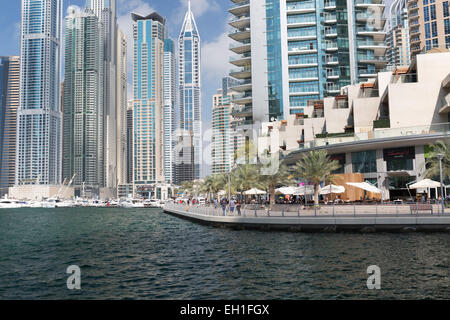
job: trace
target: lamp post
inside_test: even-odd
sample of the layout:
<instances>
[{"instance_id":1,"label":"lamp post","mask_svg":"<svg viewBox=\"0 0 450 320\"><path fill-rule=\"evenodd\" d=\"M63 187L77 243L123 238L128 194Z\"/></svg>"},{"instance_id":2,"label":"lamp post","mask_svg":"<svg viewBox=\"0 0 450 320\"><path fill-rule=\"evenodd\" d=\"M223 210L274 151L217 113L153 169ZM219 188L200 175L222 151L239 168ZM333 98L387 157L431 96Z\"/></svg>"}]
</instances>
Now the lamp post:
<instances>
[{"instance_id":1,"label":"lamp post","mask_svg":"<svg viewBox=\"0 0 450 320\"><path fill-rule=\"evenodd\" d=\"M442 212L443 214L445 209L444 202L444 193L443 184L442 167L442 161L444 157L444 155L442 154L437 154L438 160L439 158L440 176L440 180L441 198Z\"/></svg>"}]
</instances>

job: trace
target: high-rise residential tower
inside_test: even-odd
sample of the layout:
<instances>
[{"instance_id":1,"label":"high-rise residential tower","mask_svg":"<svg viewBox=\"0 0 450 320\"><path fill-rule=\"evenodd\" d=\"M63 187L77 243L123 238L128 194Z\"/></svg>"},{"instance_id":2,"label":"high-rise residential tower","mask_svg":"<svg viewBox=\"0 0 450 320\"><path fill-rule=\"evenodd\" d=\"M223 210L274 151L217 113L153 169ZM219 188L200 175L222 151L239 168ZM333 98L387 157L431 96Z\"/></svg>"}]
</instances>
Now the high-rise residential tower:
<instances>
[{"instance_id":1,"label":"high-rise residential tower","mask_svg":"<svg viewBox=\"0 0 450 320\"><path fill-rule=\"evenodd\" d=\"M177 67L174 42L172 39L166 38L164 44L164 153L165 171L166 183L174 183L175 165L175 156L174 152L175 148L175 112L177 97L177 76L176 78Z\"/></svg>"},{"instance_id":2,"label":"high-rise residential tower","mask_svg":"<svg viewBox=\"0 0 450 320\"><path fill-rule=\"evenodd\" d=\"M239 147L242 147L242 141L240 140L240 136L235 136L233 131L231 128L231 124L233 119L232 112L239 112L243 107L233 105L232 100L236 92L229 90L230 86L234 86L235 80L227 77L222 80L222 89L219 89L213 97L212 118L212 130L211 153L211 166L212 174L226 173L230 171L234 163L235 154Z\"/></svg>"},{"instance_id":3,"label":"high-rise residential tower","mask_svg":"<svg viewBox=\"0 0 450 320\"><path fill-rule=\"evenodd\" d=\"M431 50L433 48L450 48L450 21L449 0L410 0L407 4L409 24L410 48L412 57L422 52Z\"/></svg>"},{"instance_id":4,"label":"high-rise residential tower","mask_svg":"<svg viewBox=\"0 0 450 320\"><path fill-rule=\"evenodd\" d=\"M386 63L384 56L386 50L383 13L385 5L382 0L299 0L295 1L275 0L231 0L234 6L228 11L233 15L229 24L234 29L228 36L235 41L229 47L234 54L229 61L236 66L229 74L241 82L232 89L240 93L234 97L234 103L245 106L237 115L241 120L234 123L234 127L253 140L260 127L260 123L285 118L290 114L304 114L304 108L312 105L314 101L325 97L338 95L343 86L367 80L376 76L377 71L383 69Z\"/></svg>"},{"instance_id":5,"label":"high-rise residential tower","mask_svg":"<svg viewBox=\"0 0 450 320\"><path fill-rule=\"evenodd\" d=\"M202 117L201 94L201 41L197 26L189 3L188 11L185 16L181 31L178 40L179 83L180 105L180 124L178 136L176 162L176 180L177 184L186 181L198 179L201 173L201 166L203 158L202 153ZM193 143L192 147L189 143Z\"/></svg>"},{"instance_id":6,"label":"high-rise residential tower","mask_svg":"<svg viewBox=\"0 0 450 320\"><path fill-rule=\"evenodd\" d=\"M0 197L8 193L8 188L13 186L15 181L15 168L16 146L16 134L17 110L19 105L20 61L18 56L12 56L8 57L0 57Z\"/></svg>"},{"instance_id":7,"label":"high-rise residential tower","mask_svg":"<svg viewBox=\"0 0 450 320\"><path fill-rule=\"evenodd\" d=\"M17 146L15 184L31 183L48 185L61 183L61 147L62 143L61 128L60 85L60 61L62 0L22 0L21 43L20 74L20 102L17 117Z\"/></svg>"},{"instance_id":8,"label":"high-rise residential tower","mask_svg":"<svg viewBox=\"0 0 450 320\"><path fill-rule=\"evenodd\" d=\"M102 146L104 127L104 72L102 27L97 16L91 11L80 12L77 7L69 7L65 23L65 68L64 91L64 109L63 164L63 178L69 181L75 173L74 187L87 187L95 194L99 195L99 188L104 187L104 154Z\"/></svg>"},{"instance_id":9,"label":"high-rise residential tower","mask_svg":"<svg viewBox=\"0 0 450 320\"><path fill-rule=\"evenodd\" d=\"M134 45L133 74L133 129L134 133L133 142L133 181L138 195L144 198L149 198L155 195L156 184L165 182L164 165L164 33L165 19L155 12L146 16L132 13Z\"/></svg>"},{"instance_id":10,"label":"high-rise residential tower","mask_svg":"<svg viewBox=\"0 0 450 320\"><path fill-rule=\"evenodd\" d=\"M387 25L387 29L388 31L386 41L388 48L386 55L389 69L392 69L397 66L407 66L411 63L410 44L409 29L408 14L406 6L406 0L395 0L391 5L389 9L389 19Z\"/></svg>"}]
</instances>

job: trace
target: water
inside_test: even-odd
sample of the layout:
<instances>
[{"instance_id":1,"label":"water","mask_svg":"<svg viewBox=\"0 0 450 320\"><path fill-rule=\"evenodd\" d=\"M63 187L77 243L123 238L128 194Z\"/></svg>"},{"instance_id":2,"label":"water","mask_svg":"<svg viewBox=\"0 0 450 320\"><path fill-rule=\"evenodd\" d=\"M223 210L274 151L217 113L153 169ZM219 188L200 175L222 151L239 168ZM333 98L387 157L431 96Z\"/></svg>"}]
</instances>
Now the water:
<instances>
[{"instance_id":1,"label":"water","mask_svg":"<svg viewBox=\"0 0 450 320\"><path fill-rule=\"evenodd\" d=\"M199 225L164 214L161 210L145 209L128 210L118 209L87 208L83 209L29 209L0 211L0 299L351 299L397 299L450 298L450 234L409 233L405 234L337 234L267 233L256 231L236 231ZM71 291L66 288L66 267L77 264L81 269L81 291ZM366 284L367 277L366 270L369 265L378 265L381 269L381 290L368 290Z\"/></svg>"}]
</instances>

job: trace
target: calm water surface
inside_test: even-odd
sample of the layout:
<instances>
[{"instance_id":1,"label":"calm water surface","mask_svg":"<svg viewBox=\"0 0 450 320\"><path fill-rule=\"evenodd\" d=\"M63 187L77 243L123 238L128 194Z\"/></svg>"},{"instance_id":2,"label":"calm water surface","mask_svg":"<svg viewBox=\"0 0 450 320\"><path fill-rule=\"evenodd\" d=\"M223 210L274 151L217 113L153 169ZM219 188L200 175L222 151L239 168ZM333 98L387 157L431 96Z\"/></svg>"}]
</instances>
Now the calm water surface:
<instances>
[{"instance_id":1,"label":"calm water surface","mask_svg":"<svg viewBox=\"0 0 450 320\"><path fill-rule=\"evenodd\" d=\"M392 298L397 299L450 298L450 234L411 233L407 234L336 234L268 233L253 231L236 231L202 226L167 215L158 210L148 209L125 210L117 209L28 209L0 211L0 299L339 299ZM66 282L68 276L65 272L68 265L77 265L82 269L81 290L76 292L67 289ZM368 265L380 265L382 276L381 290L369 291L366 286Z\"/></svg>"}]
</instances>

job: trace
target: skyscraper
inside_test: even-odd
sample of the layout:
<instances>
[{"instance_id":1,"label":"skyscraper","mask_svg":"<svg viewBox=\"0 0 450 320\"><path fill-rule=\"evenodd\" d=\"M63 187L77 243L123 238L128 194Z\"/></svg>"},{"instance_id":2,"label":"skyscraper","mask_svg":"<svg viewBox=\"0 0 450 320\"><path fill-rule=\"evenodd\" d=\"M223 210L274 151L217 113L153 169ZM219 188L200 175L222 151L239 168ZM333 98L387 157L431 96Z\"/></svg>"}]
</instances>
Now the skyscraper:
<instances>
[{"instance_id":1,"label":"skyscraper","mask_svg":"<svg viewBox=\"0 0 450 320\"><path fill-rule=\"evenodd\" d=\"M132 13L134 45L133 76L133 128L134 132L133 143L133 181L138 195L144 198L149 198L155 195L156 184L165 182L164 165L164 35L165 19L155 12L146 16Z\"/></svg>"},{"instance_id":2,"label":"skyscraper","mask_svg":"<svg viewBox=\"0 0 450 320\"><path fill-rule=\"evenodd\" d=\"M174 43L173 39L166 38L164 44L164 151L165 171L166 183L174 183L174 174L175 166L174 168L175 157L174 153L175 145L175 111L177 96L177 87L176 85L177 81L176 77L177 67Z\"/></svg>"},{"instance_id":3,"label":"skyscraper","mask_svg":"<svg viewBox=\"0 0 450 320\"><path fill-rule=\"evenodd\" d=\"M0 57L0 198L4 194L8 193L8 187L14 186L15 176L16 139L16 133L17 111L19 105L20 63L19 57L15 56L9 57Z\"/></svg>"},{"instance_id":4,"label":"skyscraper","mask_svg":"<svg viewBox=\"0 0 450 320\"><path fill-rule=\"evenodd\" d=\"M386 55L389 69L392 69L397 66L407 66L411 63L410 44L409 29L408 14L406 6L406 0L395 0L391 5L389 11L389 20L387 26L388 31L386 41L388 48Z\"/></svg>"},{"instance_id":5,"label":"skyscraper","mask_svg":"<svg viewBox=\"0 0 450 320\"><path fill-rule=\"evenodd\" d=\"M293 1L271 0L232 0L234 5L229 11L232 15L230 26L234 29L228 36L235 41L229 47L234 54L229 61L236 66L229 74L241 82L232 89L240 93L234 97L234 103L245 106L246 112L240 112L235 115L241 119L232 125L253 140L260 123L285 118L290 114L303 114L306 107L311 106L313 101L338 95L343 86L367 80L376 76L376 72L384 68L386 63L384 56L386 50L383 13L384 7L382 0L305 0Z\"/></svg>"},{"instance_id":6,"label":"skyscraper","mask_svg":"<svg viewBox=\"0 0 450 320\"><path fill-rule=\"evenodd\" d=\"M242 147L241 136L235 136L231 128L231 124L233 119L231 111L238 112L244 108L236 106L232 103L233 96L237 93L228 89L235 84L235 80L227 77L222 80L222 89L218 90L216 95L213 96L212 119L212 133L211 150L212 174L225 173L230 171L234 162L234 156L239 147Z\"/></svg>"},{"instance_id":7,"label":"skyscraper","mask_svg":"<svg viewBox=\"0 0 450 320\"><path fill-rule=\"evenodd\" d=\"M178 140L183 139L189 141L178 142L178 149L181 149L178 155L176 155L176 182L178 184L184 181L198 179L201 173L202 155L202 126L201 85L201 42L194 16L191 10L190 3L185 17L178 41L179 66L180 114L180 132L178 135ZM193 146L188 145L192 140ZM190 153L193 149L193 154L191 158Z\"/></svg>"},{"instance_id":8,"label":"skyscraper","mask_svg":"<svg viewBox=\"0 0 450 320\"><path fill-rule=\"evenodd\" d=\"M450 19L449 0L412 0L408 2L408 14L411 57L413 57L421 52L430 50L437 47L444 48L450 48Z\"/></svg>"},{"instance_id":9,"label":"skyscraper","mask_svg":"<svg viewBox=\"0 0 450 320\"><path fill-rule=\"evenodd\" d=\"M30 183L36 183L48 185L61 183L61 146L62 142L61 131L60 86L60 61L62 0L22 0L21 45L20 72L20 103L18 111L17 146L15 184Z\"/></svg>"},{"instance_id":10,"label":"skyscraper","mask_svg":"<svg viewBox=\"0 0 450 320\"><path fill-rule=\"evenodd\" d=\"M69 181L75 173L76 177L73 182L76 187L86 186L96 194L99 195L99 188L104 187L104 155L102 145L104 126L104 72L102 27L97 16L91 11L81 12L75 7L69 7L65 23L65 68L64 91L64 126L63 149L63 178Z\"/></svg>"}]
</instances>

